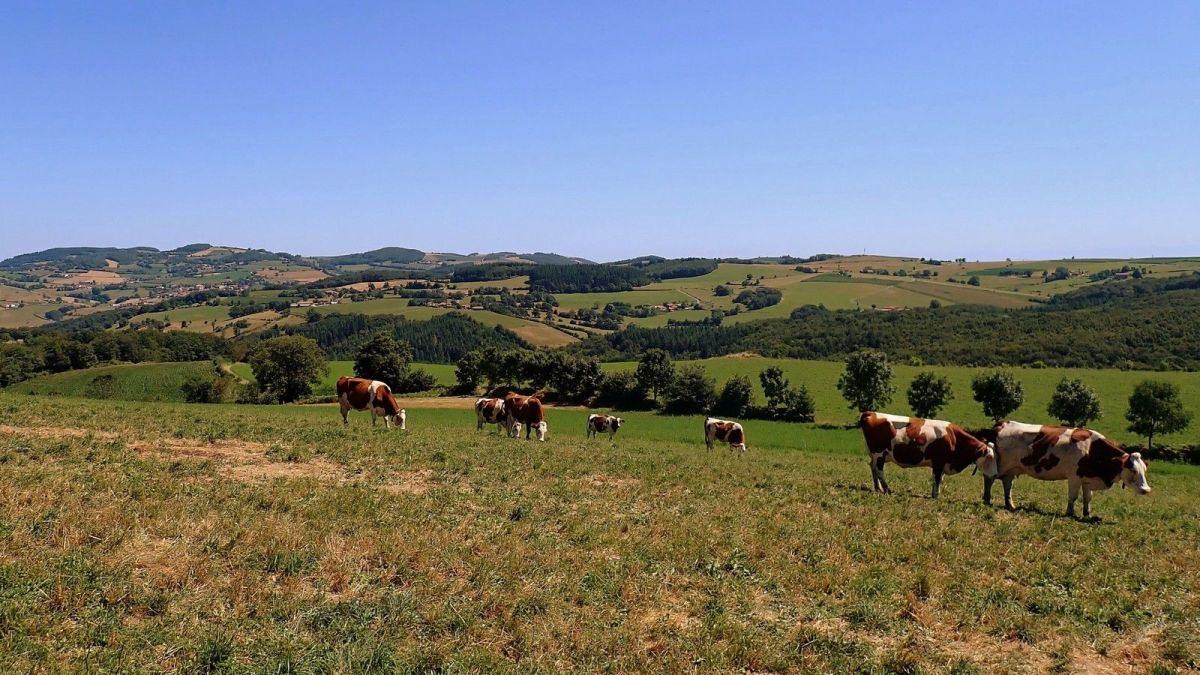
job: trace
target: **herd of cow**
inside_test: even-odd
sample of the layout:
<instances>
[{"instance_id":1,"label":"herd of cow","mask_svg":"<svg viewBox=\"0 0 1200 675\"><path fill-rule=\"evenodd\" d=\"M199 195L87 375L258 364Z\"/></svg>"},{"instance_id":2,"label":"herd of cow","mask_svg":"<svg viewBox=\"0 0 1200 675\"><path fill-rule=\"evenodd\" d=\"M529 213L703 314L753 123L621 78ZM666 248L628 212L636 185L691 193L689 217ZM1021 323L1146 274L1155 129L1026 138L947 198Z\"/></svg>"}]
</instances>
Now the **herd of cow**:
<instances>
[{"instance_id":1,"label":"herd of cow","mask_svg":"<svg viewBox=\"0 0 1200 675\"><path fill-rule=\"evenodd\" d=\"M1146 478L1147 464L1138 452L1128 453L1097 432L1088 429L1033 425L1010 421L1001 423L978 438L954 423L865 411L858 422L866 442L875 491L891 493L883 472L888 460L904 468L929 467L933 474L932 497L937 499L944 476L958 474L973 464L984 477L983 501L991 504L991 490L996 478L1003 483L1006 508L1013 509L1012 484L1017 476L1028 475L1041 480L1068 482L1068 514L1075 515L1075 503L1082 492L1084 517L1089 517L1092 493L1112 487L1117 480L1144 496L1151 491ZM476 401L477 431L492 423L511 437L518 437L523 426L528 440L535 431L539 441L545 441L547 425L540 393L529 396L511 393L502 398L481 398ZM393 422L405 430L407 417L385 383L359 378L341 377L337 383L337 393L344 424L351 409L372 412L373 425L377 417L383 417L387 428ZM718 440L743 453L746 449L746 434L740 423L707 417L704 423L705 444L710 450ZM587 422L588 438L607 432L611 441L624 422L616 416L591 414Z\"/></svg>"}]
</instances>

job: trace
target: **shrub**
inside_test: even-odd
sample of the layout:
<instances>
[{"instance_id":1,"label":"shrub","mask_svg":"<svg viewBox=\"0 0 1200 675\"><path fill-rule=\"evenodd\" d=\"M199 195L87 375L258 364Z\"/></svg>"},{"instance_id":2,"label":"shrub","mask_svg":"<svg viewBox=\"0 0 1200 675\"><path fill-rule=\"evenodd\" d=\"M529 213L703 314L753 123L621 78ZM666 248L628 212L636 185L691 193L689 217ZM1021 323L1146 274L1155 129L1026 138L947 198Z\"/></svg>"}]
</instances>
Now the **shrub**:
<instances>
[{"instance_id":1,"label":"shrub","mask_svg":"<svg viewBox=\"0 0 1200 675\"><path fill-rule=\"evenodd\" d=\"M837 387L849 404L850 408L861 412L878 409L890 403L894 390L892 383L893 373L885 353L877 350L864 350L851 355L847 360L845 370L839 379Z\"/></svg>"},{"instance_id":2,"label":"shrub","mask_svg":"<svg viewBox=\"0 0 1200 675\"><path fill-rule=\"evenodd\" d=\"M644 409L652 406L645 389L641 385L633 372L625 371L605 374L600 383L596 405L624 410Z\"/></svg>"},{"instance_id":3,"label":"shrub","mask_svg":"<svg viewBox=\"0 0 1200 675\"><path fill-rule=\"evenodd\" d=\"M699 414L708 412L712 407L716 398L715 380L707 376L706 372L701 366L689 364L680 368L672 383L666 392L666 411L673 414Z\"/></svg>"},{"instance_id":4,"label":"shrub","mask_svg":"<svg viewBox=\"0 0 1200 675\"><path fill-rule=\"evenodd\" d=\"M983 374L973 379L972 384L973 398L982 405L983 411L987 416L998 422L1018 409L1023 402L1024 396L1023 386L1011 373L1003 371L996 371L991 373Z\"/></svg>"},{"instance_id":5,"label":"shrub","mask_svg":"<svg viewBox=\"0 0 1200 675\"><path fill-rule=\"evenodd\" d=\"M403 374L393 389L395 393L411 393L427 391L431 390L437 387L437 382L436 377L426 371L419 369L412 369Z\"/></svg>"},{"instance_id":6,"label":"shrub","mask_svg":"<svg viewBox=\"0 0 1200 675\"><path fill-rule=\"evenodd\" d=\"M946 406L953 397L952 386L947 378L938 376L933 371L926 371L917 375L911 383L907 391L907 400L915 416L922 418L928 418L936 416L939 411Z\"/></svg>"},{"instance_id":7,"label":"shrub","mask_svg":"<svg viewBox=\"0 0 1200 675\"><path fill-rule=\"evenodd\" d=\"M746 375L737 375L726 381L719 395L713 408L714 414L736 417L744 416L752 401L753 389L751 382Z\"/></svg>"},{"instance_id":8,"label":"shrub","mask_svg":"<svg viewBox=\"0 0 1200 675\"><path fill-rule=\"evenodd\" d=\"M1099 399L1093 390L1080 379L1068 380L1064 378L1057 386L1047 408L1048 413L1070 427L1083 427L1101 416L1101 407Z\"/></svg>"}]
</instances>

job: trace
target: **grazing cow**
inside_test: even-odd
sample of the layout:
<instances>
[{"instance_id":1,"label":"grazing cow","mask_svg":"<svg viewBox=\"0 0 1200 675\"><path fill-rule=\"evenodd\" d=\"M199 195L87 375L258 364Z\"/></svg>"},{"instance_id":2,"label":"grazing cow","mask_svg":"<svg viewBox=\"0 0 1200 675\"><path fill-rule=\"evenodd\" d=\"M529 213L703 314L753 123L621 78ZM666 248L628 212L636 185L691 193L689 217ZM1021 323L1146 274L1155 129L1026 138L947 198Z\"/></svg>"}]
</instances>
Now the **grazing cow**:
<instances>
[{"instance_id":1,"label":"grazing cow","mask_svg":"<svg viewBox=\"0 0 1200 675\"><path fill-rule=\"evenodd\" d=\"M377 421L376 417L384 417L386 429L394 421L398 421L398 425L401 430L406 430L406 411L400 408L388 385L382 382L361 378L354 378L342 376L337 382L336 389L344 424L348 424L348 413L351 409L359 411L371 411L373 427Z\"/></svg>"},{"instance_id":2,"label":"grazing cow","mask_svg":"<svg viewBox=\"0 0 1200 675\"><path fill-rule=\"evenodd\" d=\"M906 417L868 411L863 413L859 422L868 449L875 490L890 494L890 489L884 477L884 465L889 459L904 468L930 467L933 473L932 498L938 498L943 476L958 474L973 463L986 476L997 476L996 455L992 445L976 438L957 425L949 422Z\"/></svg>"},{"instance_id":3,"label":"grazing cow","mask_svg":"<svg viewBox=\"0 0 1200 675\"><path fill-rule=\"evenodd\" d=\"M1013 480L1020 475L1029 475L1041 480L1068 480L1068 515L1075 516L1074 505L1081 489L1083 494L1083 517L1089 517L1092 492L1108 489L1119 478L1124 486L1129 486L1142 495L1151 493L1146 477L1147 465L1138 452L1128 453L1098 433L1088 429L1033 425L1009 421L995 427L998 476L1003 483L1006 509L1014 509L1011 492ZM983 501L990 504L993 478L985 477Z\"/></svg>"},{"instance_id":4,"label":"grazing cow","mask_svg":"<svg viewBox=\"0 0 1200 675\"><path fill-rule=\"evenodd\" d=\"M592 439L602 432L607 432L610 437L610 441L614 441L615 435L623 423L621 418L613 416L594 414L588 416L587 437Z\"/></svg>"},{"instance_id":5,"label":"grazing cow","mask_svg":"<svg viewBox=\"0 0 1200 675\"><path fill-rule=\"evenodd\" d=\"M716 440L727 442L731 451L736 448L741 452L746 452L746 437L742 425L736 422L725 421L709 417L704 421L705 439L707 448L711 450Z\"/></svg>"},{"instance_id":6,"label":"grazing cow","mask_svg":"<svg viewBox=\"0 0 1200 675\"><path fill-rule=\"evenodd\" d=\"M536 430L539 441L544 441L547 430L547 425L544 418L544 409L541 401L542 393L538 392L531 396L523 396L511 391L504 399L504 405L507 423L513 428L518 430L514 433L519 434L519 424L524 424L526 428L526 440Z\"/></svg>"},{"instance_id":7,"label":"grazing cow","mask_svg":"<svg viewBox=\"0 0 1200 675\"><path fill-rule=\"evenodd\" d=\"M482 430L485 424L495 424L498 430L507 430L509 437L515 437L516 433L507 419L504 400L496 398L479 398L475 405L477 416L477 431Z\"/></svg>"}]
</instances>

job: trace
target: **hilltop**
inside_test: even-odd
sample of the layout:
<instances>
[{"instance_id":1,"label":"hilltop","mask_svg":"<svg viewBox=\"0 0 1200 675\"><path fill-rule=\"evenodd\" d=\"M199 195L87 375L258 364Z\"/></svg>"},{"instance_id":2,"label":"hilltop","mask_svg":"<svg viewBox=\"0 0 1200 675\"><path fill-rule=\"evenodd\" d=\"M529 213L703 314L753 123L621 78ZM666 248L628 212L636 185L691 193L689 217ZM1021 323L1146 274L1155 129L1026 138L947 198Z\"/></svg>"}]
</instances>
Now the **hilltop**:
<instances>
[{"instance_id":1,"label":"hilltop","mask_svg":"<svg viewBox=\"0 0 1200 675\"><path fill-rule=\"evenodd\" d=\"M131 324L232 336L293 326L331 314L393 315L420 321L459 310L486 326L508 329L533 346L560 346L630 326L651 328L686 322L719 322L725 325L788 317L805 306L883 312L953 305L975 305L1010 309L1035 306L1064 293L1105 283L1177 276L1200 271L1200 258L1092 259L973 261L873 255L774 256L745 259L671 258L652 255L605 263L552 252L444 253L393 246L357 253L315 256L200 243L163 251L152 247L69 247L24 254L0 262L0 328L84 325L89 327Z\"/></svg>"}]
</instances>

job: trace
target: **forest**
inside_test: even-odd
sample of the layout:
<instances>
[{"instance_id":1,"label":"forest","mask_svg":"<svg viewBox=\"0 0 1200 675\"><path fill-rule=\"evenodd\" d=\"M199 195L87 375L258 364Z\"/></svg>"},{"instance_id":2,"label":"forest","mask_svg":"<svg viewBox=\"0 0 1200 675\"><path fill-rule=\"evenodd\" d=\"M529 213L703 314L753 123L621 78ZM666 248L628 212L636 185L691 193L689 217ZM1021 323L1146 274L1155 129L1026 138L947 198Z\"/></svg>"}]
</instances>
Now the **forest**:
<instances>
[{"instance_id":1,"label":"forest","mask_svg":"<svg viewBox=\"0 0 1200 675\"><path fill-rule=\"evenodd\" d=\"M631 327L607 336L595 336L572 348L583 353L610 360L630 359L650 348L662 348L677 358L704 358L746 351L766 356L811 359L838 359L863 348L878 348L897 361L944 365L1112 368L1163 370L1200 370L1200 290L1192 290L1200 277L1182 279L1113 284L1113 288L1086 288L1036 308L1008 310L966 305L890 312L831 310L811 305L794 310L792 317L731 326L695 323L648 329Z\"/></svg>"}]
</instances>

